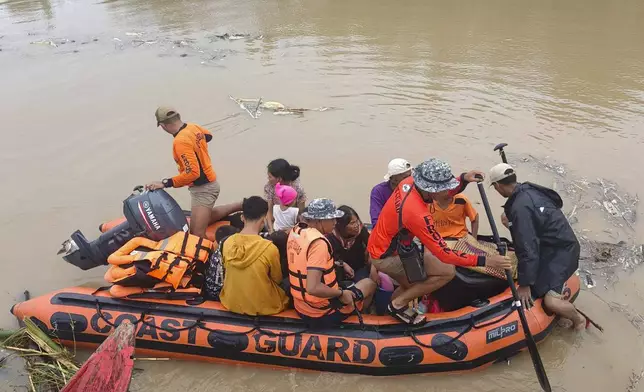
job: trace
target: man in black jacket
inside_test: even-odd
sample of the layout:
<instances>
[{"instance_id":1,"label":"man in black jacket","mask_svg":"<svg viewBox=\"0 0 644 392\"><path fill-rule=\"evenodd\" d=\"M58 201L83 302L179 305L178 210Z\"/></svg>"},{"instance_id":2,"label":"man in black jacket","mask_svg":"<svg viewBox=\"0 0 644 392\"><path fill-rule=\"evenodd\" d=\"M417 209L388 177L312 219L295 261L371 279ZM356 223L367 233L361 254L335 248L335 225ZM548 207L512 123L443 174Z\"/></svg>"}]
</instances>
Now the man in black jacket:
<instances>
[{"instance_id":1,"label":"man in black jacket","mask_svg":"<svg viewBox=\"0 0 644 392\"><path fill-rule=\"evenodd\" d=\"M504 207L504 215L502 219L511 232L518 260L518 293L523 306L528 309L533 305L533 298L544 297L544 306L550 311L573 322L575 330L583 330L586 326L586 320L564 296L565 282L577 271L580 252L580 245L570 225L562 211L563 201L555 191L532 183L517 183L516 173L510 165L502 163L491 168L489 178L494 188L504 197L508 199Z\"/></svg>"}]
</instances>

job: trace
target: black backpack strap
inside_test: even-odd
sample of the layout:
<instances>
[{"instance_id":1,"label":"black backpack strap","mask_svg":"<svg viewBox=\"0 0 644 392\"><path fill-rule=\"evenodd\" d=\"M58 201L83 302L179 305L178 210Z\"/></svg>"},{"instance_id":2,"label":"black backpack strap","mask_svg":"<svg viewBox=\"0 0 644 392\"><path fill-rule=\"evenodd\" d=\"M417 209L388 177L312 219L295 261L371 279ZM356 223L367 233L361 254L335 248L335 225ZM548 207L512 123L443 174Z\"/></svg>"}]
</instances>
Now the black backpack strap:
<instances>
[{"instance_id":1,"label":"black backpack strap","mask_svg":"<svg viewBox=\"0 0 644 392\"><path fill-rule=\"evenodd\" d=\"M232 234L221 239L218 245L219 250L222 256L222 262L223 260L223 249L224 243Z\"/></svg>"}]
</instances>

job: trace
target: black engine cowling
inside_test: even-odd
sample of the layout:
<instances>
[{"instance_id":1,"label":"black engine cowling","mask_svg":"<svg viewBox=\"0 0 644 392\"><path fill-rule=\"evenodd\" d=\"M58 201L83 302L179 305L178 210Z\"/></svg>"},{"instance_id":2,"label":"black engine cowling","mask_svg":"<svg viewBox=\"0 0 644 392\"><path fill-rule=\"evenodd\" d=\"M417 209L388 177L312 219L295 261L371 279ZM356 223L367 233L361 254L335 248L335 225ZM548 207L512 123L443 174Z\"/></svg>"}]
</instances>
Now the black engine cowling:
<instances>
[{"instance_id":1,"label":"black engine cowling","mask_svg":"<svg viewBox=\"0 0 644 392\"><path fill-rule=\"evenodd\" d=\"M124 201L123 211L126 221L104 233L95 240L89 242L80 230L75 231L69 240L65 241L59 254L63 253L64 260L84 270L107 264L107 257L135 236L142 236L157 241L164 239L180 231L188 231L188 223L184 213L176 201L164 190L135 192Z\"/></svg>"}]
</instances>

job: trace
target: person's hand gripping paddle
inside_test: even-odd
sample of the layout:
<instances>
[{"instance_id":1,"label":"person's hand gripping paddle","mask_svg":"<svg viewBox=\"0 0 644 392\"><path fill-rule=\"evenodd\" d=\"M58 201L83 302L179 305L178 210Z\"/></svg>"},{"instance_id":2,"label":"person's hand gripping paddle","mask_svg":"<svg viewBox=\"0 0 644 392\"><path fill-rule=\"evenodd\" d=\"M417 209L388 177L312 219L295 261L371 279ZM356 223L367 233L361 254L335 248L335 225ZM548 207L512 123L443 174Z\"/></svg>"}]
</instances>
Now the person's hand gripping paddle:
<instances>
[{"instance_id":1,"label":"person's hand gripping paddle","mask_svg":"<svg viewBox=\"0 0 644 392\"><path fill-rule=\"evenodd\" d=\"M503 163L508 163L508 162L504 149L509 144L505 143L499 143L494 147L494 151L498 151L500 156ZM601 332L603 333L604 331L603 327L597 323L583 312L576 307L575 307L580 314L586 318L587 322L591 324ZM507 221L507 216L506 218L504 214L501 218ZM506 221L504 224L507 227Z\"/></svg>"},{"instance_id":2,"label":"person's hand gripping paddle","mask_svg":"<svg viewBox=\"0 0 644 392\"><path fill-rule=\"evenodd\" d=\"M538 380L543 391L548 392L552 390L543 364L535 342L530 330L529 326L510 271L506 269L505 271L507 282L511 289L514 301L514 305L517 309L525 336L528 348L535 370ZM501 243L498 231L496 226L482 181L477 184L485 209L497 248L500 254L504 256L506 249Z\"/></svg>"}]
</instances>

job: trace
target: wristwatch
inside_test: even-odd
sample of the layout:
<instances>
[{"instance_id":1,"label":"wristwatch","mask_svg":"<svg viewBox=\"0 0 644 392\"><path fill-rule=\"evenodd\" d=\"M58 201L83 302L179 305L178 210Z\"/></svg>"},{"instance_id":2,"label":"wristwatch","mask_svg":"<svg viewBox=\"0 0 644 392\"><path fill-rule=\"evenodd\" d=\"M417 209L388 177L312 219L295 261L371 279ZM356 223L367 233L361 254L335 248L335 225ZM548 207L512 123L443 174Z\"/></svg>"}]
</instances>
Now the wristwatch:
<instances>
[{"instance_id":1,"label":"wristwatch","mask_svg":"<svg viewBox=\"0 0 644 392\"><path fill-rule=\"evenodd\" d=\"M166 178L161 181L163 185L165 188L172 187L173 183L172 179L168 178Z\"/></svg>"}]
</instances>

